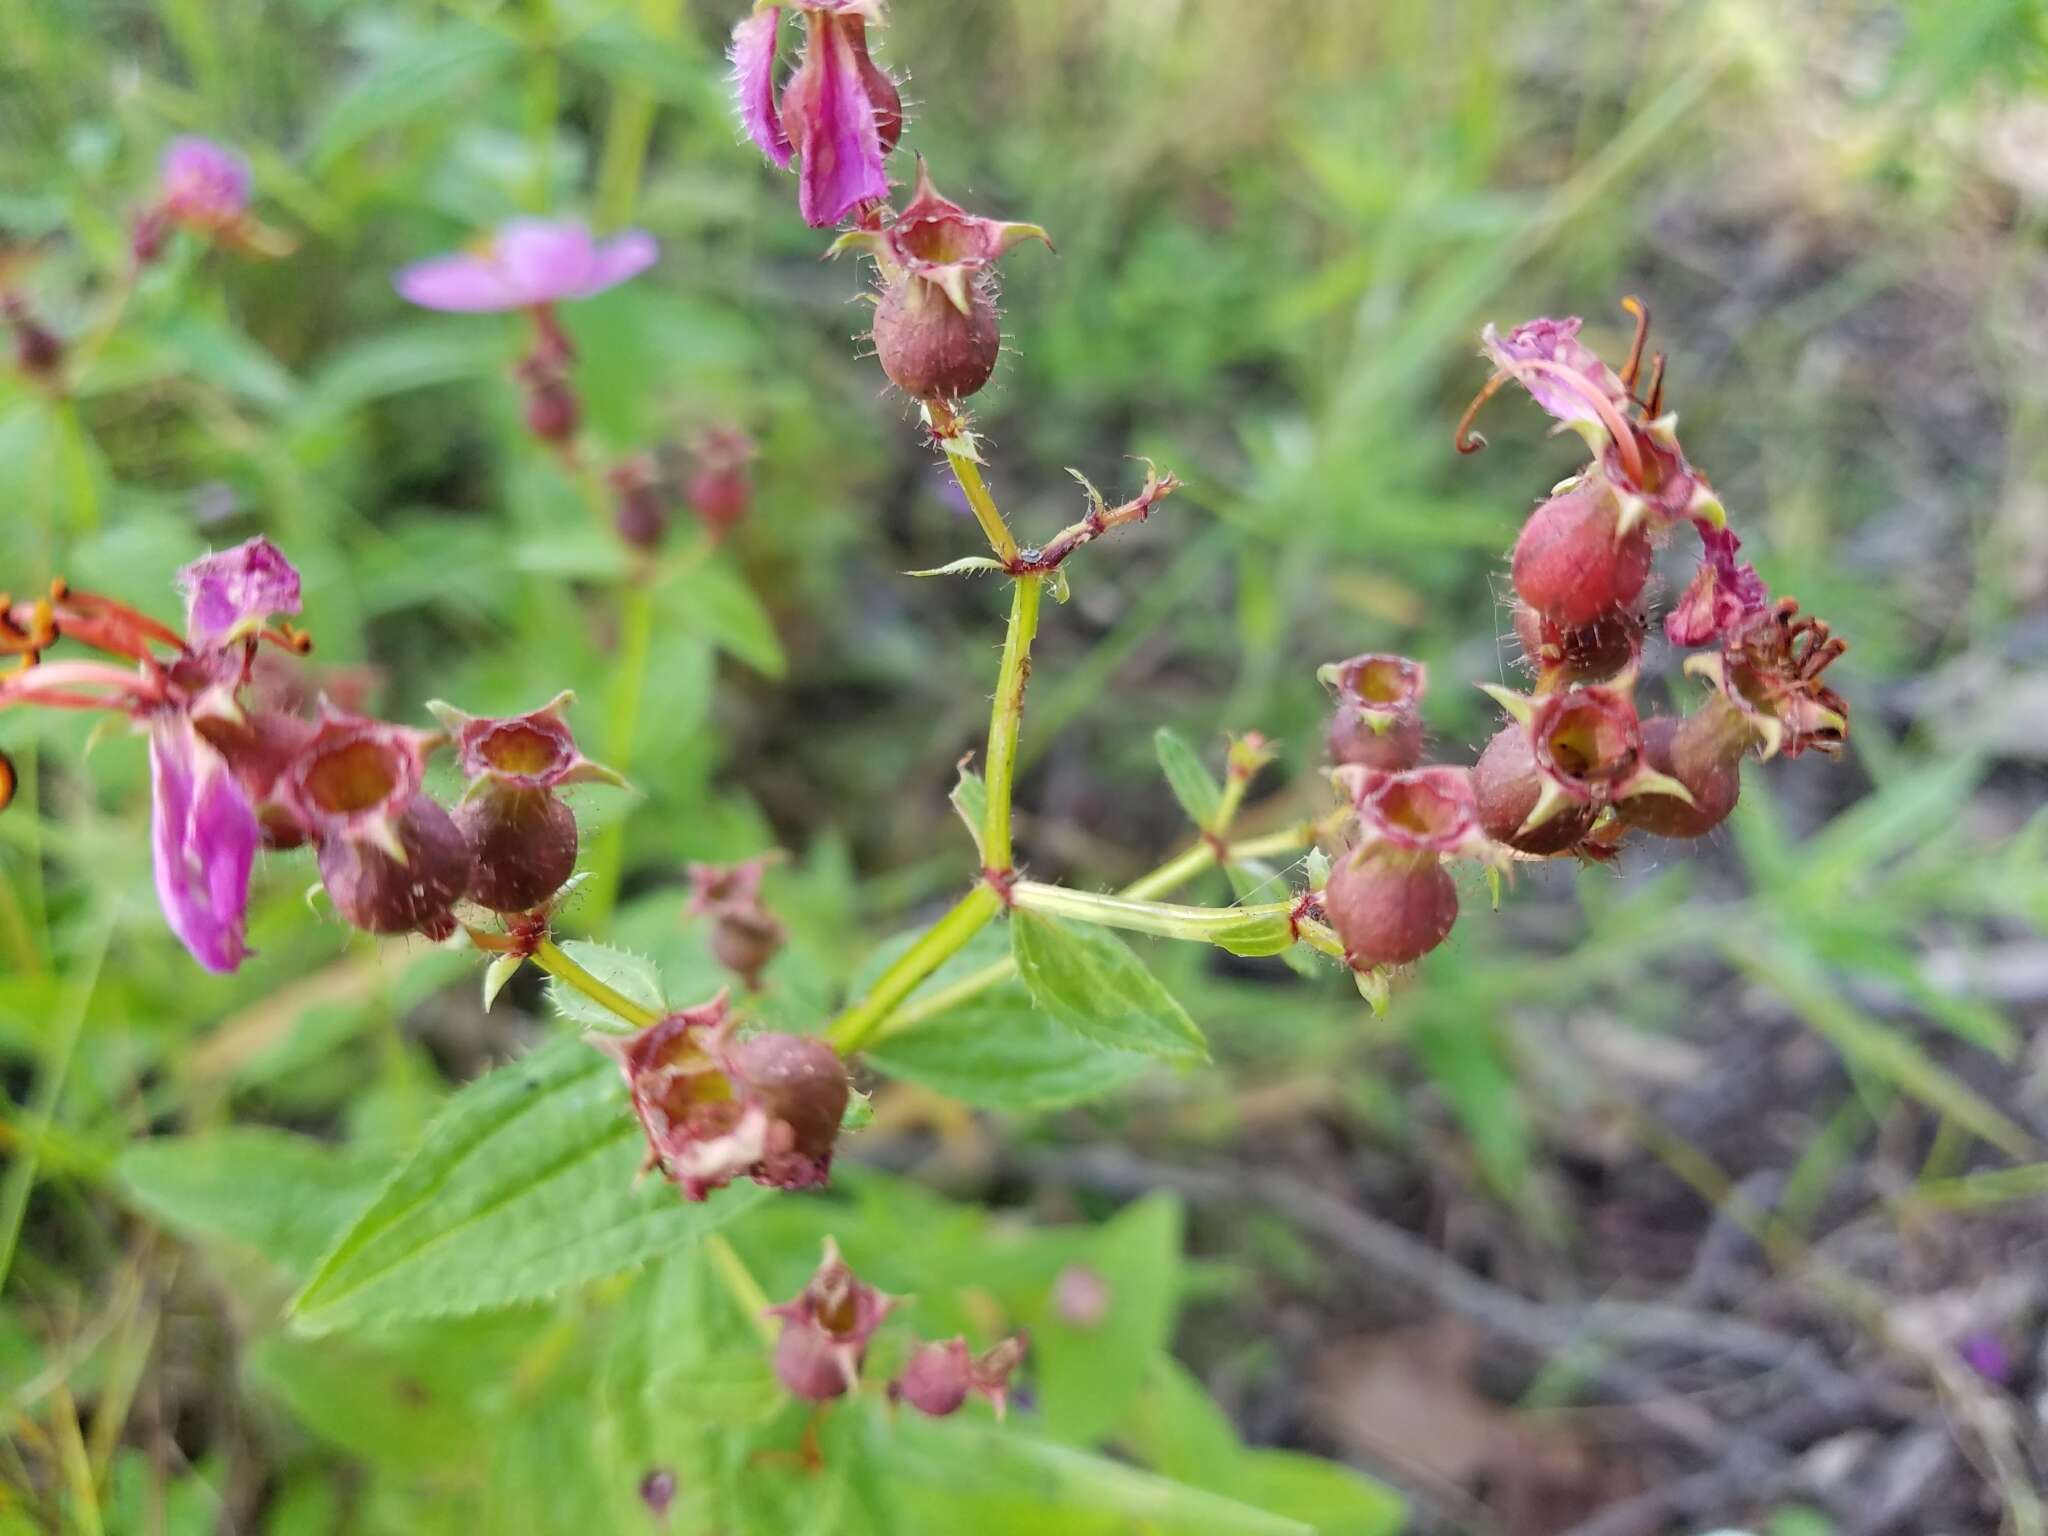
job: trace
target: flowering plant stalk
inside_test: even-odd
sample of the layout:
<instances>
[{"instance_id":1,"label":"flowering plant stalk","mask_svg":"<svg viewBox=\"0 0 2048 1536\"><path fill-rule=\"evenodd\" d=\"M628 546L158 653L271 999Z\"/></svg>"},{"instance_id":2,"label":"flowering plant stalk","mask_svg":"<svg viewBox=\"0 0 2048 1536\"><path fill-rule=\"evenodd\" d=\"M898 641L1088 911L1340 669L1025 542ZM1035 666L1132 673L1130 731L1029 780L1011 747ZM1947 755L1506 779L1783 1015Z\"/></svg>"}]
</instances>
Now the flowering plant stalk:
<instances>
[{"instance_id":1,"label":"flowering plant stalk","mask_svg":"<svg viewBox=\"0 0 2048 1536\"><path fill-rule=\"evenodd\" d=\"M1326 665L1328 792L1278 831L1232 840L1272 748L1253 732L1232 740L1220 786L1195 756L1166 764L1198 835L1180 855L1115 895L1031 879L1017 829L1018 767L1037 637L1084 568L1183 489L1177 476L1147 463L1137 490L1115 503L1080 474L1080 515L1036 543L1019 537L992 497L970 407L1003 360L996 280L1001 261L1050 258L1046 229L973 213L941 193L924 159L899 207L887 163L906 130L900 91L873 57L881 0L792 0L804 41L794 74L776 81L782 6L759 4L732 34L737 104L744 129L776 168L794 168L801 219L839 232L824 253L868 263L873 355L957 483L987 548L917 577L993 576L1007 588L1007 619L979 772L964 766L955 796L973 844L956 899L828 1017L772 1028L759 1009L787 934L763 887L768 858L692 872L690 903L732 985L675 1002L564 943L565 907L584 861L575 792L622 791L653 619L643 575L668 521L661 476L646 454L604 463L585 440L575 347L559 311L651 269L660 251L638 230L599 240L574 220L514 220L478 249L410 264L393 279L404 299L435 311L518 314L530 338L513 372L527 435L575 478L627 558L608 766L579 746L568 693L498 717L437 700L421 708L434 725L377 719L259 664L309 653L310 635L287 622L320 603L280 548L260 537L184 567L184 628L68 584L0 600L0 707L106 712L149 739L156 886L168 927L207 971L232 972L249 957L246 914L258 856L306 852L330 912L355 930L469 947L483 957L486 1006L529 964L577 999L588 1042L624 1091L609 1108L644 1139L644 1166L693 1206L749 1183L785 1193L823 1187L865 1100L854 1089L861 1058L997 988L1015 985L1079 1049L1185 1065L1207 1057L1201 1032L1116 932L1341 968L1376 1010L1458 923L1469 872L1494 889L1524 863L1616 860L1637 837L1699 838L1730 815L1749 759L1840 749L1848 713L1824 676L1844 645L1744 563L1721 501L1682 448L1641 304L1628 358L1614 368L1581 340L1579 319L1543 319L1481 337L1493 370L1453 441L1469 453L1478 408L1512 385L1584 444L1586 462L1531 511L1511 551L1526 690L1487 688L1507 718L1469 766L1429 761L1426 669L1410 658L1370 652ZM820 1407L863 1391L937 1418L981 1397L1000 1415L1027 1356L1024 1334L922 1339L886 1382L867 1379L895 1301L861 1279L832 1242L801 1291L772 1307L733 1250L707 1237L727 1289L757 1318L783 1391ZM131 242L136 263L154 261L175 228L243 254L283 257L290 244L252 221L246 168L224 149L178 146ZM1681 536L1699 540L1698 568L1661 625L1704 697L1682 716L1639 705L1655 551ZM687 493L705 528L691 559L709 559L746 510L748 441L709 433ZM1267 896L1213 908L1169 899L1211 868L1239 873ZM1011 953L934 982L997 923L1008 925ZM62 345L23 340L22 366L56 378ZM464 786L444 803L429 774L439 757ZM315 1298L349 1253L345 1242L300 1299ZM624 833L613 830L601 862L615 878Z\"/></svg>"}]
</instances>

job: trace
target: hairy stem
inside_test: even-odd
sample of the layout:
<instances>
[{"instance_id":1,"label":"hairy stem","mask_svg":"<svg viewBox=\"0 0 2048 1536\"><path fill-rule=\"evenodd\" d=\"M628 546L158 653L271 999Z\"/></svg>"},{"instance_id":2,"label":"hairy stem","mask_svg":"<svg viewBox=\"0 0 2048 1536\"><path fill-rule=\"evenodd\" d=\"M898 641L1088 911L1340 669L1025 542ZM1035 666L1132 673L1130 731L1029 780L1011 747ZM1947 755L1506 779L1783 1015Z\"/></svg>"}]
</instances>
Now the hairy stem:
<instances>
[{"instance_id":1,"label":"hairy stem","mask_svg":"<svg viewBox=\"0 0 2048 1536\"><path fill-rule=\"evenodd\" d=\"M658 1021L658 1014L615 990L580 965L551 940L542 939L530 956L543 970L636 1028L644 1028Z\"/></svg>"},{"instance_id":2,"label":"hairy stem","mask_svg":"<svg viewBox=\"0 0 2048 1536\"><path fill-rule=\"evenodd\" d=\"M841 1015L827 1031L825 1037L841 1055L851 1055L865 1045L904 999L1004 909L1001 896L985 881L978 884L923 935L877 979L860 1002Z\"/></svg>"},{"instance_id":3,"label":"hairy stem","mask_svg":"<svg viewBox=\"0 0 2048 1536\"><path fill-rule=\"evenodd\" d=\"M953 473L997 559L1007 565L1019 556L1019 548L981 475L979 465L971 459L949 452L946 456Z\"/></svg>"},{"instance_id":4,"label":"hairy stem","mask_svg":"<svg viewBox=\"0 0 2048 1536\"><path fill-rule=\"evenodd\" d=\"M1043 592L1043 577L1026 576L1015 579L1012 605L990 725L986 767L987 808L983 834L983 857L988 870L1006 874L1013 867L1012 800L1025 693L1031 668L1030 651L1037 628Z\"/></svg>"}]
</instances>

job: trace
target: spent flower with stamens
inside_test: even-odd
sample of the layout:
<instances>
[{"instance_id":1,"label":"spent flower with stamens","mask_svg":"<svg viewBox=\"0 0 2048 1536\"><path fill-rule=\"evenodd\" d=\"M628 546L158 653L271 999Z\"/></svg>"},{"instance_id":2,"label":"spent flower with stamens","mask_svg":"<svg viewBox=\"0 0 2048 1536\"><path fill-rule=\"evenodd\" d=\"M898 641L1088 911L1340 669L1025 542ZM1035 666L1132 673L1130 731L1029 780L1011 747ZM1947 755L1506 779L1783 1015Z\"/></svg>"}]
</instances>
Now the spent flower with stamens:
<instances>
[{"instance_id":1,"label":"spent flower with stamens","mask_svg":"<svg viewBox=\"0 0 2048 1536\"><path fill-rule=\"evenodd\" d=\"M811 227L826 228L890 195L885 160L900 139L903 127L902 101L894 81L871 59L867 27L886 23L883 0L788 0L803 17L806 33L798 67L778 93L775 76L782 4L764 0L734 28L730 53L737 104L744 130L773 165L784 169L799 161L799 213Z\"/></svg>"},{"instance_id":2,"label":"spent flower with stamens","mask_svg":"<svg viewBox=\"0 0 2048 1536\"><path fill-rule=\"evenodd\" d=\"M1824 674L1847 649L1847 641L1833 635L1827 622L1800 614L1797 600L1787 597L1759 613L1726 638L1721 651L1688 657L1685 670L1708 681L1747 723L1763 756L1796 757L1811 749L1831 754L1842 748L1848 732L1848 703L1824 681Z\"/></svg>"},{"instance_id":3,"label":"spent flower with stamens","mask_svg":"<svg viewBox=\"0 0 2048 1536\"><path fill-rule=\"evenodd\" d=\"M817 1187L827 1182L835 1144L851 1093L844 1063L821 1039L770 1032L737 1041L726 993L702 1005L671 1013L627 1038L593 1037L592 1043L619 1062L649 1145L648 1167L659 1167L693 1202L743 1176L783 1190Z\"/></svg>"},{"instance_id":4,"label":"spent flower with stamens","mask_svg":"<svg viewBox=\"0 0 2048 1536\"><path fill-rule=\"evenodd\" d=\"M298 575L269 542L255 538L237 549L195 560L177 575L188 602L188 628L184 635L124 604L57 582L48 597L21 604L0 596L0 654L20 656L20 666L0 676L0 705L112 711L125 715L150 738L153 854L156 888L168 925L201 965L217 973L235 970L246 955L246 908L255 852L265 838L257 807L276 768L251 780L233 753L223 753L216 741L264 719L240 703L260 639L302 652L303 637L267 625L272 616L299 611ZM45 660L43 652L67 639L111 656L114 660Z\"/></svg>"},{"instance_id":5,"label":"spent flower with stamens","mask_svg":"<svg viewBox=\"0 0 2048 1536\"><path fill-rule=\"evenodd\" d=\"M767 1308L763 1315L781 1320L782 1326L774 1352L774 1371L781 1384L795 1396L814 1402L828 1401L854 1389L871 1339L898 1300L861 1281L841 1256L835 1240L826 1237L822 1262L801 1291L789 1301Z\"/></svg>"}]
</instances>

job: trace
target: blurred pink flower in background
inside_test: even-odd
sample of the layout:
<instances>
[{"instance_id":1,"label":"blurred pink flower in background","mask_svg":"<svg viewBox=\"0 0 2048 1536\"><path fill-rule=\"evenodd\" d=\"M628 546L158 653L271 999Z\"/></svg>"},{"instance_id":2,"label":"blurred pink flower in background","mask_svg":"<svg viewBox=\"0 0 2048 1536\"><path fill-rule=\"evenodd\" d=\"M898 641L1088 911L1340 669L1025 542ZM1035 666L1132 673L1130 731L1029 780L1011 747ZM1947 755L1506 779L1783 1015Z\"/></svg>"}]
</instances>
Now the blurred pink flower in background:
<instances>
[{"instance_id":1,"label":"blurred pink flower in background","mask_svg":"<svg viewBox=\"0 0 2048 1536\"><path fill-rule=\"evenodd\" d=\"M431 258L398 270L393 284L403 298L424 308L452 312L501 312L542 307L563 301L587 298L616 286L650 267L660 255L657 241L643 230L629 230L608 241L597 241L581 223L518 218L503 225L485 250Z\"/></svg>"}]
</instances>

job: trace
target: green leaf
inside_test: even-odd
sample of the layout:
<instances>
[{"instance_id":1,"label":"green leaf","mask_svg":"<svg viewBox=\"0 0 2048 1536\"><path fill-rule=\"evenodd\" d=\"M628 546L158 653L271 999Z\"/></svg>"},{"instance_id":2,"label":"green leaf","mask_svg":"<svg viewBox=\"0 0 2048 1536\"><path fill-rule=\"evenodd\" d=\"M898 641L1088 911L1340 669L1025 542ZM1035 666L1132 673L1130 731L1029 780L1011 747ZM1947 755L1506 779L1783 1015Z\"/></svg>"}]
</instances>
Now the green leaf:
<instances>
[{"instance_id":1,"label":"green leaf","mask_svg":"<svg viewBox=\"0 0 2048 1536\"><path fill-rule=\"evenodd\" d=\"M1153 1365L1170 1343L1181 1300L1184 1217L1180 1201L1171 1195L1153 1194L1133 1203L1084 1238L1074 1259L1103 1281L1109 1307L1099 1322L1086 1327L1064 1320L1050 1302L1031 1320L1033 1360L1042 1418L1048 1434L1079 1444L1096 1443L1128 1421L1151 1375Z\"/></svg>"},{"instance_id":2,"label":"green leaf","mask_svg":"<svg viewBox=\"0 0 2048 1536\"><path fill-rule=\"evenodd\" d=\"M696 633L766 676L781 677L786 669L786 659L771 617L741 575L722 560L707 560L677 572L664 588L665 615L688 632Z\"/></svg>"},{"instance_id":3,"label":"green leaf","mask_svg":"<svg viewBox=\"0 0 2048 1536\"><path fill-rule=\"evenodd\" d=\"M973 1531L978 1536L1122 1536L1135 1531L1170 1533L1174 1536L1316 1536L1312 1527L1221 1495L1165 1479L1122 1463L1035 1438L1016 1426L1000 1427L958 1417L933 1422L905 1414L878 1447L892 1498L914 1532Z\"/></svg>"},{"instance_id":4,"label":"green leaf","mask_svg":"<svg viewBox=\"0 0 2048 1536\"><path fill-rule=\"evenodd\" d=\"M508 32L465 27L444 29L424 38L396 39L387 53L353 81L330 106L309 135L306 160L316 176L349 149L375 133L419 115L430 114L446 118L456 94L489 75L518 52L519 40Z\"/></svg>"},{"instance_id":5,"label":"green leaf","mask_svg":"<svg viewBox=\"0 0 2048 1536\"><path fill-rule=\"evenodd\" d=\"M1302 1454L1281 1450L1246 1451L1233 1464L1228 1493L1273 1514L1297 1519L1321 1536L1397 1536L1406 1526L1404 1501L1392 1490L1343 1465Z\"/></svg>"},{"instance_id":6,"label":"green leaf","mask_svg":"<svg viewBox=\"0 0 2048 1536\"><path fill-rule=\"evenodd\" d=\"M656 1013L667 1011L660 975L652 962L647 959L586 941L564 941L560 946L564 953L607 986ZM610 1010L552 975L548 982L548 1000L559 1016L572 1023L607 1033L622 1033L633 1027Z\"/></svg>"},{"instance_id":7,"label":"green leaf","mask_svg":"<svg viewBox=\"0 0 2048 1536\"><path fill-rule=\"evenodd\" d=\"M973 840L978 854L982 853L987 804L987 792L984 779L963 762L959 769L956 784L949 796L949 801L966 826Z\"/></svg>"},{"instance_id":8,"label":"green leaf","mask_svg":"<svg viewBox=\"0 0 2048 1536\"><path fill-rule=\"evenodd\" d=\"M1060 1024L1101 1045L1178 1062L1200 1062L1209 1059L1205 1040L1190 1016L1119 939L1105 931L1019 910L1011 917L1012 945L1020 974L1034 1001Z\"/></svg>"},{"instance_id":9,"label":"green leaf","mask_svg":"<svg viewBox=\"0 0 2048 1536\"><path fill-rule=\"evenodd\" d=\"M129 1144L115 1165L115 1178L137 1208L187 1237L226 1239L254 1250L296 1280L314 1267L346 1224L373 1199L382 1170L374 1158L305 1137L259 1127L234 1127L195 1136L160 1137Z\"/></svg>"},{"instance_id":10,"label":"green leaf","mask_svg":"<svg viewBox=\"0 0 2048 1536\"><path fill-rule=\"evenodd\" d=\"M298 1324L316 1334L376 1321L461 1314L545 1298L572 1286L606 1277L695 1241L761 1196L753 1185L724 1191L705 1204L689 1204L662 1180L637 1178L644 1142L615 1064L577 1040L559 1039L461 1089L428 1129L418 1150L329 1254L293 1305Z\"/></svg>"},{"instance_id":11,"label":"green leaf","mask_svg":"<svg viewBox=\"0 0 2048 1536\"><path fill-rule=\"evenodd\" d=\"M1221 807L1221 790L1191 745L1169 728L1162 727L1155 733L1155 748L1160 766L1178 803L1198 828L1208 831L1213 828Z\"/></svg>"},{"instance_id":12,"label":"green leaf","mask_svg":"<svg viewBox=\"0 0 2048 1536\"><path fill-rule=\"evenodd\" d=\"M1145 1072L1152 1058L1106 1048L1058 1024L1036 1007L1023 985L1009 981L898 1034L888 1035L867 1049L864 1057L887 1075L924 1085L969 1105L1000 1110L1033 1111L1061 1108L1115 1091Z\"/></svg>"},{"instance_id":13,"label":"green leaf","mask_svg":"<svg viewBox=\"0 0 2048 1536\"><path fill-rule=\"evenodd\" d=\"M341 347L310 381L299 407L300 426L331 420L363 404L435 385L488 376L505 353L504 339L489 327L469 323L474 317L462 317L465 323L429 322L412 324Z\"/></svg>"}]
</instances>

